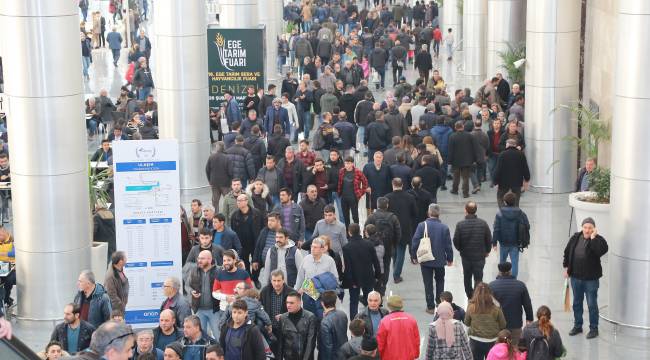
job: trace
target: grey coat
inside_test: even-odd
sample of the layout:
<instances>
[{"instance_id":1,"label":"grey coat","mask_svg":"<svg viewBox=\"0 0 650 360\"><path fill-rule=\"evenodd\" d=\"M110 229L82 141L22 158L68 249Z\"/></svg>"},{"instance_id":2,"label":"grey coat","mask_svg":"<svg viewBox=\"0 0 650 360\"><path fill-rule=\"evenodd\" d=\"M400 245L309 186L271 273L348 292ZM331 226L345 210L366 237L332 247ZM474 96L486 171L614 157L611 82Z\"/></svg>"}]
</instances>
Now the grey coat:
<instances>
[{"instance_id":1,"label":"grey coat","mask_svg":"<svg viewBox=\"0 0 650 360\"><path fill-rule=\"evenodd\" d=\"M192 314L191 310L190 305L186 298L182 296L179 288L179 292L174 296L169 308L175 313L176 319L176 326L182 329L184 319L188 316ZM167 298L162 301L160 308L160 311L164 310L164 306L167 301Z\"/></svg>"}]
</instances>

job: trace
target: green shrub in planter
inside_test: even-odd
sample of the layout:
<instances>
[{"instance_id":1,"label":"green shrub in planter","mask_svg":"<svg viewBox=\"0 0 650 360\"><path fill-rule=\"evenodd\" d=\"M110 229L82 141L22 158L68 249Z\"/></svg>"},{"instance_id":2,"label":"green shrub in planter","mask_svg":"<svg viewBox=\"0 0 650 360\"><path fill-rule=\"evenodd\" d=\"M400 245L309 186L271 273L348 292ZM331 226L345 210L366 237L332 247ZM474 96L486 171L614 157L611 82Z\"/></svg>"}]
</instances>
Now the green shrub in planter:
<instances>
[{"instance_id":1,"label":"green shrub in planter","mask_svg":"<svg viewBox=\"0 0 650 360\"><path fill-rule=\"evenodd\" d=\"M589 174L588 179L589 189L594 192L595 192L596 196L595 198L587 199L587 201L601 203L609 203L610 195L610 170L606 168L597 167Z\"/></svg>"}]
</instances>

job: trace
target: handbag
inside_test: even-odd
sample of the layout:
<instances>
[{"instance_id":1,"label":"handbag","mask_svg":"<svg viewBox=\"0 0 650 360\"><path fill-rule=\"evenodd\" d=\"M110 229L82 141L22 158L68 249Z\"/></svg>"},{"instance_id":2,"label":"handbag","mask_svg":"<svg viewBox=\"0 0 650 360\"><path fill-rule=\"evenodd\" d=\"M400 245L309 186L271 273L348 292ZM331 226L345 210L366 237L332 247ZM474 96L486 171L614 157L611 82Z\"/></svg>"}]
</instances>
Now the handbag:
<instances>
[{"instance_id":1,"label":"handbag","mask_svg":"<svg viewBox=\"0 0 650 360\"><path fill-rule=\"evenodd\" d=\"M371 82L375 83L379 83L380 82L380 78L379 73L375 70L373 68L371 75Z\"/></svg>"},{"instance_id":2,"label":"handbag","mask_svg":"<svg viewBox=\"0 0 650 360\"><path fill-rule=\"evenodd\" d=\"M432 252L431 241L428 235L428 229L427 224L425 219L424 226L424 232L423 236L420 241L416 254L418 262L422 263L436 260Z\"/></svg>"}]
</instances>

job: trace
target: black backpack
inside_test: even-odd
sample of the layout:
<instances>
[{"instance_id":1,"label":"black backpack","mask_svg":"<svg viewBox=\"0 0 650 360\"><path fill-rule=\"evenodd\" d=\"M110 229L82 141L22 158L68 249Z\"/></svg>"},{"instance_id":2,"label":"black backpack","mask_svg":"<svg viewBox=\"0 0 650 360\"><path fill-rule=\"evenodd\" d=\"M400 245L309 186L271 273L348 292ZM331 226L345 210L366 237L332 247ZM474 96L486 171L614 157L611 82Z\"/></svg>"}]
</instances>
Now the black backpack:
<instances>
[{"instance_id":1,"label":"black backpack","mask_svg":"<svg viewBox=\"0 0 650 360\"><path fill-rule=\"evenodd\" d=\"M525 249L530 245L530 225L524 222L523 210L520 214L519 219L517 223L518 239L518 244L519 250L521 253Z\"/></svg>"},{"instance_id":2,"label":"black backpack","mask_svg":"<svg viewBox=\"0 0 650 360\"><path fill-rule=\"evenodd\" d=\"M388 218L382 217L375 217L376 236L382 241L385 246L387 245L391 247L391 249L394 244L394 239L392 239L393 233L393 227L391 223Z\"/></svg>"},{"instance_id":3,"label":"black backpack","mask_svg":"<svg viewBox=\"0 0 650 360\"><path fill-rule=\"evenodd\" d=\"M543 336L535 336L532 340L529 346L527 356L527 360L547 359L551 357L550 354L550 350L549 345L547 339Z\"/></svg>"}]
</instances>

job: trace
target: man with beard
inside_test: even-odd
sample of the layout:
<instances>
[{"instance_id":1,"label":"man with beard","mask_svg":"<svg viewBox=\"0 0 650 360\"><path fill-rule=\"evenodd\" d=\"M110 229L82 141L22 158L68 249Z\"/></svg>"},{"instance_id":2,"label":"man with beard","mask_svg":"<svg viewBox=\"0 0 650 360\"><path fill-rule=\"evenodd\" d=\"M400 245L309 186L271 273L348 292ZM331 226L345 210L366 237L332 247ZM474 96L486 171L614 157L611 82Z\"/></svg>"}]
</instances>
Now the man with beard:
<instances>
[{"instance_id":1,"label":"man with beard","mask_svg":"<svg viewBox=\"0 0 650 360\"><path fill-rule=\"evenodd\" d=\"M218 337L219 333L219 323L221 315L219 308L219 302L212 297L211 288L216 278L217 272L217 268L214 266L211 252L207 250L202 250L198 257L197 268L192 271L189 279L189 283L191 298L191 306L193 311L199 318L201 322L201 326L207 335L208 328L211 329L213 337Z\"/></svg>"},{"instance_id":2,"label":"man with beard","mask_svg":"<svg viewBox=\"0 0 650 360\"><path fill-rule=\"evenodd\" d=\"M62 344L63 349L72 355L87 348L90 344L92 334L95 330L94 326L86 321L80 319L80 309L78 305L72 303L66 305L64 308L64 321L56 326L51 335L50 341L57 341Z\"/></svg>"},{"instance_id":3,"label":"man with beard","mask_svg":"<svg viewBox=\"0 0 650 360\"><path fill-rule=\"evenodd\" d=\"M225 310L228 304L231 304L235 299L235 288L238 283L244 282L252 287L252 282L247 271L236 266L238 259L237 253L232 250L226 250L223 255L223 270L219 270L215 279L212 290L212 296L216 299L220 301L220 307L221 311Z\"/></svg>"}]
</instances>

